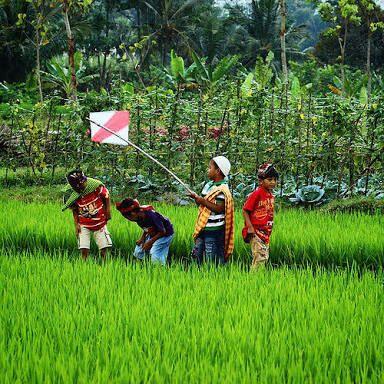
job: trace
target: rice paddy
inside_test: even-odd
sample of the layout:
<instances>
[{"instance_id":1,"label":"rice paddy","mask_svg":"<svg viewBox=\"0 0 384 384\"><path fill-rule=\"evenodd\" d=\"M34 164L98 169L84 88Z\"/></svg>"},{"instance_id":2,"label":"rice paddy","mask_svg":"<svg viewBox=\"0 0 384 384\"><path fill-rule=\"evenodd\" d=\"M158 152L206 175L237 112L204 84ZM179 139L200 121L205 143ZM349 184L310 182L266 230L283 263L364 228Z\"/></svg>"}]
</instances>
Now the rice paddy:
<instances>
[{"instance_id":1,"label":"rice paddy","mask_svg":"<svg viewBox=\"0 0 384 384\"><path fill-rule=\"evenodd\" d=\"M148 264L133 263L131 253L141 230L114 211L109 227L114 243L113 257L103 264L93 259L83 262L78 255L71 213L61 213L59 203L26 203L2 199L3 216L0 228L0 368L2 383L107 383L283 383L347 383L384 383L384 329L383 254L382 217L357 214L324 215L318 212L282 211L277 214L271 246L271 268L250 274L245 267L250 264L250 251L239 236L242 223L241 212L236 213L236 241L233 262L223 268L204 267L200 269L193 265L186 269L178 260L189 253L196 208L156 205L158 211L169 217L174 224L176 234L171 250L171 265L165 268Z\"/></svg>"},{"instance_id":2,"label":"rice paddy","mask_svg":"<svg viewBox=\"0 0 384 384\"><path fill-rule=\"evenodd\" d=\"M3 382L105 383L152 382L161 383L241 382L282 383L383 382L384 378L384 325L381 320L384 314L383 276L366 273L359 277L354 273L304 269L300 270L276 269L255 273L245 273L234 265L227 268L198 270L194 267L186 271L176 265L170 268L132 265L121 260L108 261L103 267L91 261L86 263L57 254L47 256L40 252L0 256L0 284L1 288L0 367Z\"/></svg>"},{"instance_id":3,"label":"rice paddy","mask_svg":"<svg viewBox=\"0 0 384 384\"><path fill-rule=\"evenodd\" d=\"M377 269L383 266L384 254L383 217L379 214L372 216L361 214L344 214L328 215L314 211L310 212L290 210L277 213L275 220L275 225L271 241L271 263L277 264L350 267L354 265ZM25 203L10 200L1 202L5 214L0 227L0 248L7 250L42 250L52 252L59 250L78 253L72 215L69 209L62 214L59 203ZM192 244L192 233L197 211L196 207L179 207L157 204L156 209L161 213L170 218L175 228L175 235L170 252L172 262L189 255ZM140 236L140 230L137 225L126 220L114 209L108 226L114 243L114 254L126 258L130 259L135 241ZM236 212L235 250L232 261L248 264L250 260L250 249L243 241L240 234L243 223L241 212Z\"/></svg>"}]
</instances>

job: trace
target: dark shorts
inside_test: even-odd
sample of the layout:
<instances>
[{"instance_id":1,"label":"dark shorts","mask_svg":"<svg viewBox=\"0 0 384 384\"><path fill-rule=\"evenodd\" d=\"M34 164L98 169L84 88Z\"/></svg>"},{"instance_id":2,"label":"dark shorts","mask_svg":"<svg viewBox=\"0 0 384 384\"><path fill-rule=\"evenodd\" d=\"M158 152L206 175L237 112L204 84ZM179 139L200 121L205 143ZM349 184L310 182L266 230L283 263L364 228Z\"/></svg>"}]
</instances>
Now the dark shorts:
<instances>
[{"instance_id":1,"label":"dark shorts","mask_svg":"<svg viewBox=\"0 0 384 384\"><path fill-rule=\"evenodd\" d=\"M198 264L201 265L205 261L212 262L216 264L225 264L224 252L225 236L225 232L224 228L219 230L207 231L202 231L196 239L194 247L192 251L192 256L196 259Z\"/></svg>"}]
</instances>

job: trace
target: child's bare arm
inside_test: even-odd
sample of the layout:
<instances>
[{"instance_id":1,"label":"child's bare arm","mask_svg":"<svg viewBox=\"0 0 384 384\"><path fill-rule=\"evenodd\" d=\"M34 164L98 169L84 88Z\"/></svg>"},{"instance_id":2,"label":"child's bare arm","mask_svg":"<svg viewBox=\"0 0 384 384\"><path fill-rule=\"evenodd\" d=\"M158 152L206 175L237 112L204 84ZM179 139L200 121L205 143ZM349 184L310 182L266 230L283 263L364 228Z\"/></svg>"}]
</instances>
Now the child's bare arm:
<instances>
[{"instance_id":1,"label":"child's bare arm","mask_svg":"<svg viewBox=\"0 0 384 384\"><path fill-rule=\"evenodd\" d=\"M145 240L146 236L146 232L144 231L143 231L141 236L139 240L136 241L136 244L139 245L143 244Z\"/></svg>"},{"instance_id":2,"label":"child's bare arm","mask_svg":"<svg viewBox=\"0 0 384 384\"><path fill-rule=\"evenodd\" d=\"M225 211L225 206L224 202L218 204L211 202L196 194L190 194L190 198L191 197L195 200L198 205L202 205L206 207L210 210L216 213L224 213Z\"/></svg>"},{"instance_id":3,"label":"child's bare arm","mask_svg":"<svg viewBox=\"0 0 384 384\"><path fill-rule=\"evenodd\" d=\"M248 229L248 233L255 233L254 230L248 211L243 209L243 216L245 220L246 225Z\"/></svg>"},{"instance_id":4,"label":"child's bare arm","mask_svg":"<svg viewBox=\"0 0 384 384\"><path fill-rule=\"evenodd\" d=\"M165 236L166 235L166 231L165 230L163 231L158 231L156 234L143 244L142 249L145 251L149 251L151 248L154 242L160 238Z\"/></svg>"},{"instance_id":5,"label":"child's bare arm","mask_svg":"<svg viewBox=\"0 0 384 384\"><path fill-rule=\"evenodd\" d=\"M71 208L74 220L76 235L77 237L81 230L79 223L78 211L76 207L72 208Z\"/></svg>"},{"instance_id":6,"label":"child's bare arm","mask_svg":"<svg viewBox=\"0 0 384 384\"><path fill-rule=\"evenodd\" d=\"M104 203L106 215L106 219L107 221L111 219L111 208L110 199L111 198L107 197L104 199Z\"/></svg>"}]
</instances>

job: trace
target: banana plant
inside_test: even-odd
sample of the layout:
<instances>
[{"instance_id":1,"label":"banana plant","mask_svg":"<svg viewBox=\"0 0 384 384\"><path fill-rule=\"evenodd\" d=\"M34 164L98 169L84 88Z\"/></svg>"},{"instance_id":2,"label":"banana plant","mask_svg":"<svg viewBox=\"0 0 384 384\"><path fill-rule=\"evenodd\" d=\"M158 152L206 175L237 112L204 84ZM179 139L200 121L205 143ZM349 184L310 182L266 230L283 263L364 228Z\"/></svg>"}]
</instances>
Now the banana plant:
<instances>
[{"instance_id":1,"label":"banana plant","mask_svg":"<svg viewBox=\"0 0 384 384\"><path fill-rule=\"evenodd\" d=\"M334 75L333 82L335 84L328 84L328 88L334 93L340 96L344 95L348 99L354 98L359 100L361 104L366 105L368 102L368 96L366 84L367 81L366 76L362 75L362 76L358 78L350 79L346 76L344 83L344 93L343 95L342 89L343 85L342 80L338 77Z\"/></svg>"},{"instance_id":2,"label":"banana plant","mask_svg":"<svg viewBox=\"0 0 384 384\"><path fill-rule=\"evenodd\" d=\"M266 88L270 82L273 76L273 71L272 64L274 57L273 51L270 51L267 56L264 63L262 58L259 56L256 61L255 69L247 75L241 86L241 92L243 97L248 97L252 96L253 90L253 84L255 84L257 90L260 91Z\"/></svg>"},{"instance_id":3,"label":"banana plant","mask_svg":"<svg viewBox=\"0 0 384 384\"><path fill-rule=\"evenodd\" d=\"M45 81L58 88L63 92L64 92L67 98L70 98L73 89L72 86L72 74L70 69L68 65L68 58L67 54L62 54L64 55L54 57L46 64L47 68L47 71L43 73ZM76 52L74 56L75 74L76 74L77 82L80 84L84 84L97 77L98 77L98 74L89 75L85 75L86 68L83 64L83 57L81 52Z\"/></svg>"},{"instance_id":4,"label":"banana plant","mask_svg":"<svg viewBox=\"0 0 384 384\"><path fill-rule=\"evenodd\" d=\"M238 56L225 57L219 61L217 65L214 67L210 64L206 64L204 60L198 56L195 52L192 51L192 56L194 63L196 66L196 81L204 88L210 91L229 73L232 68L238 61Z\"/></svg>"},{"instance_id":5,"label":"banana plant","mask_svg":"<svg viewBox=\"0 0 384 384\"><path fill-rule=\"evenodd\" d=\"M195 63L186 68L185 67L184 59L176 54L172 48L170 57L171 57L170 65L170 69L165 69L166 73L167 73L167 77L170 81L175 87L187 87L195 81L194 72L196 71L196 67Z\"/></svg>"}]
</instances>

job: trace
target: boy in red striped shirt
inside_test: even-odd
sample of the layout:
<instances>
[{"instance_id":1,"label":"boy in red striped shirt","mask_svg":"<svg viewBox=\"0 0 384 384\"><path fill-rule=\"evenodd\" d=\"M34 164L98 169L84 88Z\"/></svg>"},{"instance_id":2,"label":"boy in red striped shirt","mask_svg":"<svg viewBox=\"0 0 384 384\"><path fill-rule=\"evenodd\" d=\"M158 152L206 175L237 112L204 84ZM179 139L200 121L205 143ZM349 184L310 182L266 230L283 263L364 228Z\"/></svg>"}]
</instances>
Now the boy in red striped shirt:
<instances>
[{"instance_id":1,"label":"boy in red striped shirt","mask_svg":"<svg viewBox=\"0 0 384 384\"><path fill-rule=\"evenodd\" d=\"M63 209L70 208L73 213L76 234L78 241L78 246L85 261L88 258L90 246L90 238L92 234L99 249L103 260L105 260L107 249L112 246L111 237L106 225L111 216L110 211L110 202L109 193L106 187L98 180L86 177L81 170L75 170L68 173L67 178L69 184L72 190L72 192Z\"/></svg>"},{"instance_id":2,"label":"boy in red striped shirt","mask_svg":"<svg viewBox=\"0 0 384 384\"><path fill-rule=\"evenodd\" d=\"M253 257L251 269L256 269L261 266L265 265L269 257L269 243L273 225L274 207L274 201L273 190L277 184L278 174L272 163L264 163L258 170L259 187L249 195L243 207L243 214L245 221L245 226L243 229L242 234L245 242L250 243Z\"/></svg>"}]
</instances>

